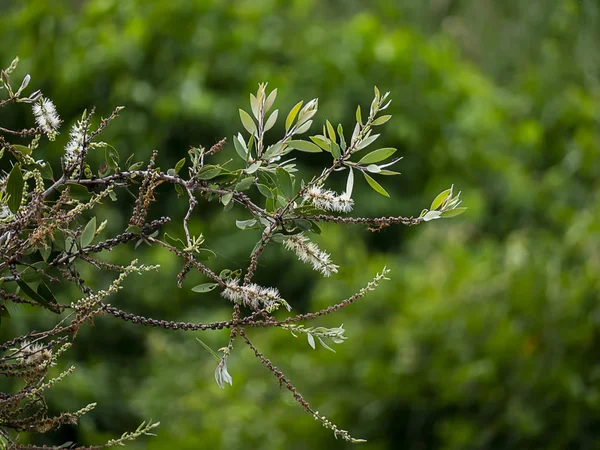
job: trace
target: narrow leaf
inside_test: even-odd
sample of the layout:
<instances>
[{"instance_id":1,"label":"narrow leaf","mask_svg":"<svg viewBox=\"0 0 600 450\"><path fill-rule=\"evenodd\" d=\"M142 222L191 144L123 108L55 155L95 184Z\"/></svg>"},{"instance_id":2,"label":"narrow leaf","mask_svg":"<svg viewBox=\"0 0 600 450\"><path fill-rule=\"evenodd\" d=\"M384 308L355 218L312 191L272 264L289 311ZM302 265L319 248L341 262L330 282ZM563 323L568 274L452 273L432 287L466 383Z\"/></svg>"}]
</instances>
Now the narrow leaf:
<instances>
[{"instance_id":1,"label":"narrow leaf","mask_svg":"<svg viewBox=\"0 0 600 450\"><path fill-rule=\"evenodd\" d=\"M257 131L256 126L250 115L246 112L244 110L240 109L239 111L240 117L242 124L247 131L252 135L256 134Z\"/></svg>"},{"instance_id":2,"label":"narrow leaf","mask_svg":"<svg viewBox=\"0 0 600 450\"><path fill-rule=\"evenodd\" d=\"M439 209L437 208L442 205L442 204L451 193L451 189L446 189L436 196L431 205L430 209L433 210Z\"/></svg>"},{"instance_id":3,"label":"narrow leaf","mask_svg":"<svg viewBox=\"0 0 600 450\"><path fill-rule=\"evenodd\" d=\"M286 119L286 132L289 130L303 104L303 101L300 101L294 106L288 115Z\"/></svg>"},{"instance_id":4,"label":"narrow leaf","mask_svg":"<svg viewBox=\"0 0 600 450\"><path fill-rule=\"evenodd\" d=\"M196 286L191 289L194 292L200 293L204 293L209 292L215 289L218 285L218 283L204 283Z\"/></svg>"},{"instance_id":5,"label":"narrow leaf","mask_svg":"<svg viewBox=\"0 0 600 450\"><path fill-rule=\"evenodd\" d=\"M374 190L380 194L387 197L391 197L389 195L381 185L377 183L374 179L365 173L363 171L363 174L366 180L373 190Z\"/></svg>"},{"instance_id":6,"label":"narrow leaf","mask_svg":"<svg viewBox=\"0 0 600 450\"><path fill-rule=\"evenodd\" d=\"M84 228L81 237L81 246L84 247L88 246L92 242L95 235L96 229L96 217L91 218Z\"/></svg>"},{"instance_id":7,"label":"narrow leaf","mask_svg":"<svg viewBox=\"0 0 600 450\"><path fill-rule=\"evenodd\" d=\"M8 200L8 206L11 212L16 213L21 203L23 192L24 186L24 182L20 166L19 164L15 164L12 169L8 177L6 188L6 193L10 196Z\"/></svg>"},{"instance_id":8,"label":"narrow leaf","mask_svg":"<svg viewBox=\"0 0 600 450\"><path fill-rule=\"evenodd\" d=\"M315 144L311 142L299 140L293 140L288 142L287 141L288 146L301 151L306 152L317 153L323 151L320 147Z\"/></svg>"},{"instance_id":9,"label":"narrow leaf","mask_svg":"<svg viewBox=\"0 0 600 450\"><path fill-rule=\"evenodd\" d=\"M374 151L366 155L358 161L358 164L365 165L376 163L382 161L386 159L395 153L398 150L394 148L383 148Z\"/></svg>"}]
</instances>

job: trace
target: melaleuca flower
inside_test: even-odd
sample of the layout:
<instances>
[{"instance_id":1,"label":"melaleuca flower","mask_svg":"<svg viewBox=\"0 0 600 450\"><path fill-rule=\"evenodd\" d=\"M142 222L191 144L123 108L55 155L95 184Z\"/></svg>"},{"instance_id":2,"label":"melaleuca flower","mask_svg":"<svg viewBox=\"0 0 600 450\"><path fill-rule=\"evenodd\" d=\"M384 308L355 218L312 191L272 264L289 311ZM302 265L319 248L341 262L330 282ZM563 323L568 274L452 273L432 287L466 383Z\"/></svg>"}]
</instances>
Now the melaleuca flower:
<instances>
[{"instance_id":1,"label":"melaleuca flower","mask_svg":"<svg viewBox=\"0 0 600 450\"><path fill-rule=\"evenodd\" d=\"M327 211L346 212L351 212L354 203L349 194L345 192L338 196L335 192L316 186L311 186L304 195L304 199L311 202L314 207Z\"/></svg>"},{"instance_id":2,"label":"melaleuca flower","mask_svg":"<svg viewBox=\"0 0 600 450\"><path fill-rule=\"evenodd\" d=\"M33 112L37 124L50 139L52 139L56 136L59 125L60 126L61 122L60 118L52 101L46 98L42 98L39 102L35 103L32 107Z\"/></svg>"},{"instance_id":3,"label":"melaleuca flower","mask_svg":"<svg viewBox=\"0 0 600 450\"><path fill-rule=\"evenodd\" d=\"M65 148L64 163L65 167L69 167L78 161L79 156L82 152L85 141L85 123L83 120L79 120L71 129L70 134L70 139Z\"/></svg>"},{"instance_id":4,"label":"melaleuca flower","mask_svg":"<svg viewBox=\"0 0 600 450\"><path fill-rule=\"evenodd\" d=\"M331 262L330 258L330 254L318 248L316 244L311 241L301 233L296 235L287 237L283 242L286 249L295 252L298 257L302 262L309 263L312 265L314 270L321 272L325 277L329 277L333 273L337 273L339 267Z\"/></svg>"},{"instance_id":5,"label":"melaleuca flower","mask_svg":"<svg viewBox=\"0 0 600 450\"><path fill-rule=\"evenodd\" d=\"M285 306L289 311L291 309L290 305L281 298L278 289L269 287L265 288L253 283L247 285L239 286L239 279L231 279L226 282L227 286L221 295L235 303L241 303L254 309L258 309L262 306L269 311L277 309L281 305Z\"/></svg>"},{"instance_id":6,"label":"melaleuca flower","mask_svg":"<svg viewBox=\"0 0 600 450\"><path fill-rule=\"evenodd\" d=\"M23 341L19 348L12 349L17 352L15 356L17 357L20 363L32 363L39 364L48 361L52 360L52 353L51 349L47 346L42 344L34 343L30 343L27 341ZM49 364L54 366L54 363Z\"/></svg>"}]
</instances>

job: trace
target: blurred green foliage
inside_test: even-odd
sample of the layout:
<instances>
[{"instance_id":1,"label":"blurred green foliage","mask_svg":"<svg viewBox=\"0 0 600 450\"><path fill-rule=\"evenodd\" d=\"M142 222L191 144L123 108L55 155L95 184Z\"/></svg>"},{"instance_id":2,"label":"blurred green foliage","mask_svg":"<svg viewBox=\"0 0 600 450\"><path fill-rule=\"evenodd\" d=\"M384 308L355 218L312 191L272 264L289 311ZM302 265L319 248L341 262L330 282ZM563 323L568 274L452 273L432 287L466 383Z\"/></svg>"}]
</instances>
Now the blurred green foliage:
<instances>
[{"instance_id":1,"label":"blurred green foliage","mask_svg":"<svg viewBox=\"0 0 600 450\"><path fill-rule=\"evenodd\" d=\"M600 6L593 0L549 0L538 2L477 0L395 1L235 0L229 1L41 0L0 4L0 65L6 66L15 55L22 57L21 73L28 72L68 120L94 105L105 116L118 104L128 107L102 138L126 153L146 158L155 147L162 151L159 159L172 166L192 144L209 145L241 129L237 113L261 80L279 89L278 106L286 111L298 100L320 96L320 119L331 118L351 131L356 104L368 105L374 84L392 92L391 120L385 127L383 144L400 148L402 177L383 180L392 200L356 187L356 215L418 214L437 193L452 183L462 190L468 213L453 221L437 221L412 229L391 228L375 234L360 228L326 227L321 244L343 268L333 279L321 280L287 254L269 248L257 277L277 285L296 310L316 309L351 294L385 265L392 269L391 281L354 306L319 323L334 326L344 323L349 339L332 354L277 330L251 333L256 343L292 380L316 408L355 436L367 438L367 449L599 448L600 432L600 295L600 157ZM77 364L77 372L54 390L50 399L54 409L75 409L95 400L100 404L75 430L67 428L39 443L98 442L132 428L147 417L162 421L157 437L133 444L132 448L257 448L290 449L346 447L304 413L245 348L239 347L229 361L234 386L222 392L213 381L214 361L191 335L143 328L102 317L83 334L63 362ZM178 290L174 279L180 267L159 248L139 252L141 259L162 263L164 279L129 280L123 293L110 302L129 311L170 319L207 321L226 316L216 293L200 297L189 289L199 277ZM242 267L256 235L234 232L235 213L207 207L194 225L217 255L216 267ZM0 330L0 337L53 323L51 317L33 316L24 308L12 311L11 325ZM153 214L183 215L186 202L173 202L174 193L163 192ZM7 125L33 122L26 107L18 114L1 118ZM118 230L120 211L107 204L101 213ZM226 344L227 335L201 335L214 349ZM325 161L311 155L299 163L317 171ZM124 262L132 258L131 249L122 249L112 257ZM103 273L88 272L99 286L107 283ZM60 145L55 145L50 156L58 164Z\"/></svg>"}]
</instances>

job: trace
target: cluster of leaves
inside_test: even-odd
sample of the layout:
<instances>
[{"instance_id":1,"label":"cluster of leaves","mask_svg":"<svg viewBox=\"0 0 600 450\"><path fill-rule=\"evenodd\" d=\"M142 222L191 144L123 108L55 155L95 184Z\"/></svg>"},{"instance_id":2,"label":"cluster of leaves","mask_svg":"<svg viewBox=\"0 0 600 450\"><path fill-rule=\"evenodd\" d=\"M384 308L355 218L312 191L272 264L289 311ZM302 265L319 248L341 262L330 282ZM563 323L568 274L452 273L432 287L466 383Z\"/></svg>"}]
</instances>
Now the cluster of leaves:
<instances>
[{"instance_id":1,"label":"cluster of leaves","mask_svg":"<svg viewBox=\"0 0 600 450\"><path fill-rule=\"evenodd\" d=\"M234 383L226 364L235 343L240 338L268 370L292 393L294 400L335 435L351 442L361 442L314 410L282 372L251 342L246 331L253 327L273 327L291 331L293 335L306 334L311 347L315 348L315 338L327 349L326 339L337 345L345 341L344 328L306 327L296 323L318 318L346 307L376 288L389 272L384 268L367 286L345 299L322 310L280 318L275 312L283 306L290 312L295 304L282 298L276 287L264 287L252 282L261 255L268 243L279 243L327 277L338 271L329 254L312 243L307 236L320 233L319 222L388 226L394 224L416 225L438 217L449 217L464 211L450 189L441 193L419 217L347 217L331 214L351 212L354 171L360 171L371 188L379 194L389 195L371 175L396 175L387 168L400 159L384 162L397 151L390 148L373 149L363 156L356 155L371 146L379 136L372 131L392 117L379 114L390 105L389 93L382 95L377 88L365 121L358 107L356 125L348 142L342 128L326 121L322 133L303 140L299 137L311 128L319 101L300 102L287 114L284 137L272 145L265 146L265 135L277 121L278 110L271 111L277 96L277 89L267 93L267 84L260 84L257 92L249 97L252 115L240 109L240 120L249 137L239 134L233 138L234 148L242 163L208 164L211 157L225 149L225 139L210 148L194 147L174 167L162 172L156 165L156 151L147 163L127 159L123 165L116 147L94 140L122 110L121 106L94 126L95 111L85 112L71 129L62 160L60 176L54 177L48 162L33 160L33 152L44 135L53 140L59 132L61 121L53 102L37 91L27 97L21 97L31 78L27 74L18 90L12 90L10 79L18 60L2 72L2 85L8 94L0 107L21 103L31 104L37 127L17 130L0 128L0 150L13 167L2 183L0 234L0 308L6 317L8 302L38 307L58 315L57 325L46 331L34 331L15 337L0 345L0 375L23 380L24 384L16 393L0 393L2 444L9 448L28 448L13 440L6 430L46 432L67 423L73 424L94 407L93 403L76 412L49 416L43 392L73 372L73 367L50 379L47 371L74 341L80 328L98 316L107 314L142 325L181 330L231 330L228 344L220 350L215 375L218 386ZM159 269L159 265L143 265L134 260L126 266L103 262L101 254L133 241L163 248L181 258L183 266L176 283L180 288L188 272L195 270L211 280L191 289L199 294L220 288L222 297L232 302L231 321L209 323L175 322L130 314L107 303L107 298L119 291L126 276ZM239 229L261 229L261 236L251 253L246 271L227 269L215 274L203 261L213 254L205 245L205 236L190 233L189 223L200 200L221 202L225 212L240 204L252 218L237 222ZM180 196L187 197L188 209L182 223L186 241L159 232L169 218L148 221L148 211L160 185L172 185ZM106 221L99 223L93 209L107 198L117 202L121 191L139 189L127 230L113 237L104 236ZM332 156L331 164L311 180L299 180L293 159L285 158L294 151L314 153L325 151ZM82 264L116 273L115 279L103 290L81 277ZM62 283L74 284L82 295L71 302L59 302L53 292ZM324 187L330 175L347 170L346 192L338 194ZM149 423L97 448L115 445L149 433L157 424ZM88 153L104 149L105 162L94 168L88 159ZM8 142L12 138L30 138L27 146ZM180 175L187 163L188 177Z\"/></svg>"}]
</instances>

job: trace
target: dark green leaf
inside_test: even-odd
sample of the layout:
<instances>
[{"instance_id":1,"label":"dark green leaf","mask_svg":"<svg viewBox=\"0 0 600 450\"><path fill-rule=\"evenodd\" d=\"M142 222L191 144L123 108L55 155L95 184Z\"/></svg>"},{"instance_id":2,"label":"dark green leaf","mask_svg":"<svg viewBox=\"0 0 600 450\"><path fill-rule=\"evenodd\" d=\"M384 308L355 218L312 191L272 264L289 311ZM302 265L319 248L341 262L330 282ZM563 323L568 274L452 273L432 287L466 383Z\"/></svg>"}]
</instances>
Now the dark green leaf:
<instances>
[{"instance_id":1,"label":"dark green leaf","mask_svg":"<svg viewBox=\"0 0 600 450\"><path fill-rule=\"evenodd\" d=\"M197 175L196 178L200 180L208 180L214 178L220 174L222 170L222 168L217 166L211 165L207 165L209 166L205 166Z\"/></svg>"},{"instance_id":2,"label":"dark green leaf","mask_svg":"<svg viewBox=\"0 0 600 450\"><path fill-rule=\"evenodd\" d=\"M267 198L273 198L274 196L271 190L266 186L262 184L257 184L257 187L260 193Z\"/></svg>"},{"instance_id":3,"label":"dark green leaf","mask_svg":"<svg viewBox=\"0 0 600 450\"><path fill-rule=\"evenodd\" d=\"M254 179L255 178L251 176L249 177L244 178L236 184L235 189L237 191L242 191L247 190L253 183Z\"/></svg>"},{"instance_id":4,"label":"dark green leaf","mask_svg":"<svg viewBox=\"0 0 600 450\"><path fill-rule=\"evenodd\" d=\"M175 166L175 173L178 173L184 165L186 161L186 159L185 157L180 160L179 160Z\"/></svg>"},{"instance_id":5,"label":"dark green leaf","mask_svg":"<svg viewBox=\"0 0 600 450\"><path fill-rule=\"evenodd\" d=\"M285 170L281 168L277 168L276 173L278 182L278 186L281 193L290 199L293 195L293 185L291 177L289 173Z\"/></svg>"},{"instance_id":6,"label":"dark green leaf","mask_svg":"<svg viewBox=\"0 0 600 450\"><path fill-rule=\"evenodd\" d=\"M88 246L92 242L95 235L96 227L96 217L92 217L86 225L82 233L81 238L81 246L84 247Z\"/></svg>"},{"instance_id":7,"label":"dark green leaf","mask_svg":"<svg viewBox=\"0 0 600 450\"><path fill-rule=\"evenodd\" d=\"M10 196L8 200L8 206L11 212L16 213L21 203L23 192L24 186L24 182L20 166L19 164L15 164L12 169L8 177L6 188L6 193Z\"/></svg>"}]
</instances>

